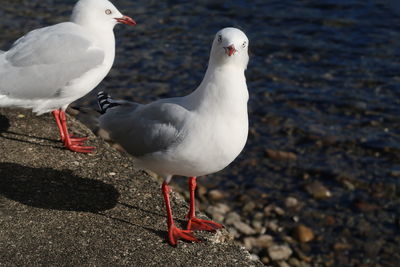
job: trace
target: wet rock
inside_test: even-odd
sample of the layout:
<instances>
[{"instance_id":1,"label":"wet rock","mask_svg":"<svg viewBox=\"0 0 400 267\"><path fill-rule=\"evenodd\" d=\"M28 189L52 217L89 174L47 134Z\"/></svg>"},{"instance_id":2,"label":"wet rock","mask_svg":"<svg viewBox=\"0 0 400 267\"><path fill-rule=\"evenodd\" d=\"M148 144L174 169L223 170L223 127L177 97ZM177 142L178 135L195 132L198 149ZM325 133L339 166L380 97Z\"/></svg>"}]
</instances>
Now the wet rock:
<instances>
[{"instance_id":1,"label":"wet rock","mask_svg":"<svg viewBox=\"0 0 400 267\"><path fill-rule=\"evenodd\" d=\"M357 227L357 231L360 235L365 236L369 236L373 230L373 228L370 223L363 219L358 223Z\"/></svg>"},{"instance_id":2,"label":"wet rock","mask_svg":"<svg viewBox=\"0 0 400 267\"><path fill-rule=\"evenodd\" d=\"M270 235L260 235L256 240L256 246L262 248L266 248L270 247L273 243L273 237Z\"/></svg>"},{"instance_id":3,"label":"wet rock","mask_svg":"<svg viewBox=\"0 0 400 267\"><path fill-rule=\"evenodd\" d=\"M278 261L276 262L279 267L290 267L290 265L288 265L288 263L284 261Z\"/></svg>"},{"instance_id":4,"label":"wet rock","mask_svg":"<svg viewBox=\"0 0 400 267\"><path fill-rule=\"evenodd\" d=\"M255 237L245 237L243 240L244 248L245 246L246 250L250 251L255 247L256 239Z\"/></svg>"},{"instance_id":5,"label":"wet rock","mask_svg":"<svg viewBox=\"0 0 400 267\"><path fill-rule=\"evenodd\" d=\"M265 207L264 208L264 215L268 217L272 215L272 212L274 208L274 205L269 205Z\"/></svg>"},{"instance_id":6,"label":"wet rock","mask_svg":"<svg viewBox=\"0 0 400 267\"><path fill-rule=\"evenodd\" d=\"M251 201L247 203L243 206L242 211L246 214L252 213L256 207L256 204L252 201Z\"/></svg>"},{"instance_id":7,"label":"wet rock","mask_svg":"<svg viewBox=\"0 0 400 267\"><path fill-rule=\"evenodd\" d=\"M256 212L254 215L253 219L256 220L262 220L264 218L264 214L261 212Z\"/></svg>"},{"instance_id":8,"label":"wet rock","mask_svg":"<svg viewBox=\"0 0 400 267\"><path fill-rule=\"evenodd\" d=\"M253 220L252 222L252 226L258 234L259 233L265 233L266 229L267 228L263 227L263 225L262 221L258 220Z\"/></svg>"},{"instance_id":9,"label":"wet rock","mask_svg":"<svg viewBox=\"0 0 400 267\"><path fill-rule=\"evenodd\" d=\"M237 221L233 223L233 226L240 232L246 235L251 235L256 234L256 232L252 227L245 223L241 221Z\"/></svg>"},{"instance_id":10,"label":"wet rock","mask_svg":"<svg viewBox=\"0 0 400 267\"><path fill-rule=\"evenodd\" d=\"M207 187L204 186L200 184L198 184L197 189L197 194L198 198L200 198L203 202L207 201L207 196L206 198L207 191Z\"/></svg>"},{"instance_id":11,"label":"wet rock","mask_svg":"<svg viewBox=\"0 0 400 267\"><path fill-rule=\"evenodd\" d=\"M306 191L312 196L316 199L323 199L328 198L332 196L331 192L320 182L319 181L315 181L305 186Z\"/></svg>"},{"instance_id":12,"label":"wet rock","mask_svg":"<svg viewBox=\"0 0 400 267\"><path fill-rule=\"evenodd\" d=\"M347 180L343 180L342 183L345 187L347 189L351 191L354 191L356 189L355 185L351 183L351 182Z\"/></svg>"},{"instance_id":13,"label":"wet rock","mask_svg":"<svg viewBox=\"0 0 400 267\"><path fill-rule=\"evenodd\" d=\"M350 244L342 242L337 242L333 245L333 249L336 251L348 250L352 248L352 246Z\"/></svg>"},{"instance_id":14,"label":"wet rock","mask_svg":"<svg viewBox=\"0 0 400 267\"><path fill-rule=\"evenodd\" d=\"M383 243L381 240L369 240L371 241L364 242L363 248L365 253L368 258L375 258L379 253L382 247Z\"/></svg>"},{"instance_id":15,"label":"wet rock","mask_svg":"<svg viewBox=\"0 0 400 267\"><path fill-rule=\"evenodd\" d=\"M272 221L267 221L266 223L266 227L272 231L275 232L280 232L284 229L278 225L278 221L276 220L270 220Z\"/></svg>"},{"instance_id":16,"label":"wet rock","mask_svg":"<svg viewBox=\"0 0 400 267\"><path fill-rule=\"evenodd\" d=\"M219 203L213 206L209 206L206 210L207 213L210 214L220 213L220 214L224 215L228 212L230 211L230 207L227 205L223 203Z\"/></svg>"},{"instance_id":17,"label":"wet rock","mask_svg":"<svg viewBox=\"0 0 400 267\"><path fill-rule=\"evenodd\" d=\"M262 263L266 265L270 263L270 261L269 257L262 257L261 260Z\"/></svg>"},{"instance_id":18,"label":"wet rock","mask_svg":"<svg viewBox=\"0 0 400 267\"><path fill-rule=\"evenodd\" d=\"M355 208L362 212L372 212L380 209L380 207L374 204L365 202L363 201L356 201L354 204Z\"/></svg>"},{"instance_id":19,"label":"wet rock","mask_svg":"<svg viewBox=\"0 0 400 267\"><path fill-rule=\"evenodd\" d=\"M324 220L324 224L327 226L332 226L336 224L336 221L334 217L329 215L327 216L326 216Z\"/></svg>"},{"instance_id":20,"label":"wet rock","mask_svg":"<svg viewBox=\"0 0 400 267\"><path fill-rule=\"evenodd\" d=\"M236 212L230 212L226 215L225 220L225 224L230 225L234 225L235 222L237 222L241 221L241 219L240 215Z\"/></svg>"},{"instance_id":21,"label":"wet rock","mask_svg":"<svg viewBox=\"0 0 400 267\"><path fill-rule=\"evenodd\" d=\"M288 264L293 267L310 267L310 264L307 263L303 261L301 261L298 259L293 257L288 260Z\"/></svg>"},{"instance_id":22,"label":"wet rock","mask_svg":"<svg viewBox=\"0 0 400 267\"><path fill-rule=\"evenodd\" d=\"M255 237L248 237L244 238L243 242L246 249L250 251L251 250L256 248L261 249L266 249L274 244L273 239L273 237L269 235L261 235L263 236Z\"/></svg>"},{"instance_id":23,"label":"wet rock","mask_svg":"<svg viewBox=\"0 0 400 267\"><path fill-rule=\"evenodd\" d=\"M279 261L286 260L291 256L292 252L291 248L289 246L285 245L273 245L268 248L268 254L272 261Z\"/></svg>"},{"instance_id":24,"label":"wet rock","mask_svg":"<svg viewBox=\"0 0 400 267\"><path fill-rule=\"evenodd\" d=\"M233 227L228 227L227 229L230 235L233 237L237 239L238 238L241 236L237 229Z\"/></svg>"},{"instance_id":25,"label":"wet rock","mask_svg":"<svg viewBox=\"0 0 400 267\"><path fill-rule=\"evenodd\" d=\"M224 215L218 212L210 212L207 208L206 212L211 216L213 220L219 223L223 223L224 219Z\"/></svg>"},{"instance_id":26,"label":"wet rock","mask_svg":"<svg viewBox=\"0 0 400 267\"><path fill-rule=\"evenodd\" d=\"M213 189L208 192L208 198L212 201L218 202L219 201L225 198L226 197L224 192L220 191L222 190Z\"/></svg>"},{"instance_id":27,"label":"wet rock","mask_svg":"<svg viewBox=\"0 0 400 267\"><path fill-rule=\"evenodd\" d=\"M287 197L285 200L285 207L290 208L296 208L299 204L299 200L298 202L297 198L293 197Z\"/></svg>"},{"instance_id":28,"label":"wet rock","mask_svg":"<svg viewBox=\"0 0 400 267\"><path fill-rule=\"evenodd\" d=\"M276 207L275 206L273 210L277 215L282 216L285 214L285 211L281 208L277 206Z\"/></svg>"},{"instance_id":29,"label":"wet rock","mask_svg":"<svg viewBox=\"0 0 400 267\"><path fill-rule=\"evenodd\" d=\"M260 260L259 256L255 254L251 254L250 257L251 261L259 261Z\"/></svg>"},{"instance_id":30,"label":"wet rock","mask_svg":"<svg viewBox=\"0 0 400 267\"><path fill-rule=\"evenodd\" d=\"M265 152L266 157L277 160L297 160L297 156L296 154L292 152L278 151L279 150L266 149Z\"/></svg>"},{"instance_id":31,"label":"wet rock","mask_svg":"<svg viewBox=\"0 0 400 267\"><path fill-rule=\"evenodd\" d=\"M311 228L301 224L302 225L298 225L294 230L294 236L298 241L302 243L306 243L314 239L314 234Z\"/></svg>"}]
</instances>

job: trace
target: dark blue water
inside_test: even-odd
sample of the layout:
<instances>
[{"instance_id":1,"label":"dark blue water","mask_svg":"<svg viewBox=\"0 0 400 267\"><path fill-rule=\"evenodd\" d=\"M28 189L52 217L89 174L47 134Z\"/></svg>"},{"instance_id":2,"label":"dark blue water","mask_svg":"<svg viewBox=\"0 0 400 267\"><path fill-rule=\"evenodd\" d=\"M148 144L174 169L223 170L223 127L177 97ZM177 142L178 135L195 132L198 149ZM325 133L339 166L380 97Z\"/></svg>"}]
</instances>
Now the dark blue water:
<instances>
[{"instance_id":1,"label":"dark blue water","mask_svg":"<svg viewBox=\"0 0 400 267\"><path fill-rule=\"evenodd\" d=\"M347 239L353 246L352 255L361 262L389 262L394 259L393 253L382 248L399 248L400 238L395 239L400 230L400 61L400 1L366 0L270 1L266 0L218 2L214 1L135 1L122 0L114 2L121 11L138 21L138 27L131 28L120 25L116 26L117 54L114 68L98 89L109 91L115 98L124 98L145 103L163 97L179 96L190 93L200 82L205 71L211 42L215 33L223 27L235 26L246 32L250 40L251 60L246 74L250 93L249 110L251 131L246 149L229 168L202 180L209 187L218 187L230 192L230 204L239 210L245 201L256 200L260 209L269 202L281 204L286 196L295 196L305 204L305 208L295 214L324 238L311 244L309 251L319 259L331 252L331 246L346 228L356 233ZM0 48L4 49L22 34L34 28L66 20L75 1L53 1L3 0L0 12ZM334 195L328 200L316 201L305 192L304 185L314 180L321 181ZM349 223L349 216L356 221L366 220L376 228L376 236L357 236L357 224ZM277 160L266 156L266 149L294 152L298 160ZM364 242L380 238L383 242L377 257L361 249ZM380 210L366 214L354 209L354 203L360 201L376 205ZM338 217L335 227L321 229L319 216ZM76 102L74 106L95 107L95 92ZM345 180L355 186L351 190L343 184ZM336 261L346 265L351 263L339 257Z\"/></svg>"}]
</instances>

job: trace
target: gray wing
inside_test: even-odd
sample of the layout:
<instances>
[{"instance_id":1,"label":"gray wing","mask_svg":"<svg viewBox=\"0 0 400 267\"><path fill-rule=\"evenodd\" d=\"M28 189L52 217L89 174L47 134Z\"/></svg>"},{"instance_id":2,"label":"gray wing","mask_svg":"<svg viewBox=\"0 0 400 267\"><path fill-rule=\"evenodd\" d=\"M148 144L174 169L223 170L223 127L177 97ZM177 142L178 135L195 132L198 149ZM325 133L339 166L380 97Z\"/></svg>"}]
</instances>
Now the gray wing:
<instances>
[{"instance_id":1,"label":"gray wing","mask_svg":"<svg viewBox=\"0 0 400 267\"><path fill-rule=\"evenodd\" d=\"M110 109L107 113L100 117L100 127L108 131L112 139L124 147L125 150L132 155L138 157L155 152L168 150L171 147L180 142L184 134L182 130L184 121L190 114L190 112L178 104L170 102L159 101L146 105L141 105L132 103L132 106L121 106Z\"/></svg>"},{"instance_id":2,"label":"gray wing","mask_svg":"<svg viewBox=\"0 0 400 267\"><path fill-rule=\"evenodd\" d=\"M33 31L16 41L10 50L0 55L0 94L6 95L11 97L24 99L49 98L59 93L59 90L65 86L72 80L76 79L86 72L100 65L104 60L104 53L101 49L94 47L92 42L79 26L72 23L63 23Z\"/></svg>"}]
</instances>

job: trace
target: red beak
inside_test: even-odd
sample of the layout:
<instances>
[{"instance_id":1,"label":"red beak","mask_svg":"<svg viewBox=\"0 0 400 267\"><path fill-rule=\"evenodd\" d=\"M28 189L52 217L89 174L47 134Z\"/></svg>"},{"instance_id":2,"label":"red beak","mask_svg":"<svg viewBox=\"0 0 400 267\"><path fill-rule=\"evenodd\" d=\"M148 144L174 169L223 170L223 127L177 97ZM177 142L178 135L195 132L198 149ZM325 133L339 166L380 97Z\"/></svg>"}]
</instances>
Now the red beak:
<instances>
[{"instance_id":1,"label":"red beak","mask_svg":"<svg viewBox=\"0 0 400 267\"><path fill-rule=\"evenodd\" d=\"M236 51L237 53L237 51L234 46L235 45L231 45L227 47L224 47L225 51L228 56L232 56Z\"/></svg>"},{"instance_id":2,"label":"red beak","mask_svg":"<svg viewBox=\"0 0 400 267\"><path fill-rule=\"evenodd\" d=\"M135 26L137 23L131 18L127 16L123 16L122 18L114 18L120 23L126 24L128 25Z\"/></svg>"}]
</instances>

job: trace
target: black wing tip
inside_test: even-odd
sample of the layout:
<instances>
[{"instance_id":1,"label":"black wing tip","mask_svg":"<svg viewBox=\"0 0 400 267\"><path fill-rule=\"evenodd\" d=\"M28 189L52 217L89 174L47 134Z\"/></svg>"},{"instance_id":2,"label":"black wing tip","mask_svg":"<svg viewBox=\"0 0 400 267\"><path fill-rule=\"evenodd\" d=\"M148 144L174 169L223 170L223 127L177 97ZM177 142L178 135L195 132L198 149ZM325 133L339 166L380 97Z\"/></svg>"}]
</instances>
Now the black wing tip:
<instances>
[{"instance_id":1,"label":"black wing tip","mask_svg":"<svg viewBox=\"0 0 400 267\"><path fill-rule=\"evenodd\" d=\"M108 93L104 91L100 91L97 95L98 104L100 109L100 113L103 114L110 108L121 105L113 101L111 97Z\"/></svg>"}]
</instances>

